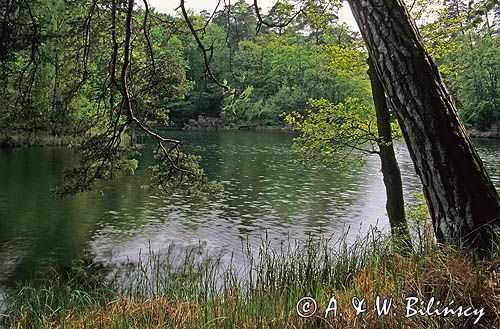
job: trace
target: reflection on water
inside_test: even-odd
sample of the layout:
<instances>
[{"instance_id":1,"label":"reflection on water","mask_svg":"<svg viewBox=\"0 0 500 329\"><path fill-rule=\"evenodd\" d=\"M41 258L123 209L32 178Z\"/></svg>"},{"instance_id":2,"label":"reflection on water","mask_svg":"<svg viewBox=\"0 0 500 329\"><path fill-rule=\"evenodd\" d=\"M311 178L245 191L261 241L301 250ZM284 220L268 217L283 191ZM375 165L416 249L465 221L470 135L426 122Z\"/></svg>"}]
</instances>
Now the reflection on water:
<instances>
[{"instance_id":1,"label":"reflection on water","mask_svg":"<svg viewBox=\"0 0 500 329\"><path fill-rule=\"evenodd\" d=\"M102 193L94 192L63 200L53 200L48 190L61 179L60 170L75 163L75 156L71 150L61 148L25 149L10 153L0 153L0 283L6 285L31 277L36 270L43 270L56 263L65 264L89 248L98 261L120 263L138 258L139 250L162 250L171 245L179 252L200 245L209 253L228 254L241 248L241 238L246 237L256 244L264 233L276 240L290 237L301 239L311 235L339 233L351 226L351 236L367 231L371 224L386 230L388 223L385 213L385 194L377 157L371 157L361 166L352 166L342 169L316 165L304 167L293 162L295 158L290 149L293 135L277 133L226 132L214 133L195 133L175 132L176 137L184 139L192 146L192 151L202 156L202 164L211 177L222 182L225 187L225 194L221 199L196 201L182 196L165 197L152 191L141 189L149 180L148 172L144 170L152 158L145 151L137 175L101 186ZM497 187L500 186L500 143L496 141L476 141L480 152ZM399 145L398 152L407 197L419 190L419 183L405 147Z\"/></svg>"}]
</instances>

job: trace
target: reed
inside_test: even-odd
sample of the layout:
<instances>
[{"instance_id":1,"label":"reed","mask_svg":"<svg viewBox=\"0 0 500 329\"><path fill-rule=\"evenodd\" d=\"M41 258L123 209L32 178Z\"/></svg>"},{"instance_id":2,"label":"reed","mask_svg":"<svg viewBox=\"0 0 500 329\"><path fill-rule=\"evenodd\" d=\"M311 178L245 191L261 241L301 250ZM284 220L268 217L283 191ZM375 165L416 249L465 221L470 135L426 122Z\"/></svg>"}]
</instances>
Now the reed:
<instances>
[{"instance_id":1,"label":"reed","mask_svg":"<svg viewBox=\"0 0 500 329\"><path fill-rule=\"evenodd\" d=\"M347 243L346 234L336 240L332 237L310 238L304 242L291 239L278 243L264 236L256 249L246 241L242 242L243 265L237 266L233 256L207 257L197 247L188 251L181 257L173 255L173 249L160 253L150 250L140 257L140 261L109 269L95 264L88 258L75 262L70 268L56 269L40 281L19 287L12 306L5 317L3 325L8 328L439 328L500 328L500 284L499 280L500 248L488 259L476 260L469 251L435 244L430 237L420 236L430 241L420 241L413 255L400 256L392 250L390 237L372 231L365 237L351 244ZM404 300L411 295L427 301L433 297L443 305L461 305L484 309L484 314L477 325L472 325L476 317L440 316L421 316L405 317ZM304 296L314 297L318 305L316 313L308 319L297 316L296 304ZM372 309L377 296L384 298L392 298L394 315L380 316ZM354 296L366 299L367 311L357 317L350 302ZM324 315L331 297L335 297L343 316Z\"/></svg>"}]
</instances>

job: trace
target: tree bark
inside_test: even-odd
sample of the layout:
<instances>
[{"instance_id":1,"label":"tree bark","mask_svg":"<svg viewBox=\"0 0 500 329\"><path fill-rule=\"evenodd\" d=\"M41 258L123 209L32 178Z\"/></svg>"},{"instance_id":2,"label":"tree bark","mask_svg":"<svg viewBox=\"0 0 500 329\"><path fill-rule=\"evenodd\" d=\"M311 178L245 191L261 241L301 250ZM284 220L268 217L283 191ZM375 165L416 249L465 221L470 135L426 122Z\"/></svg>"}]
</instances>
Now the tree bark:
<instances>
[{"instance_id":1,"label":"tree bark","mask_svg":"<svg viewBox=\"0 0 500 329\"><path fill-rule=\"evenodd\" d=\"M59 68L59 57L58 53L59 49L56 50L54 61L54 84L52 101L51 114L51 128L53 136L57 135L59 131L59 127L58 127L60 123L58 119L60 119L60 104L59 89L60 85Z\"/></svg>"},{"instance_id":2,"label":"tree bark","mask_svg":"<svg viewBox=\"0 0 500 329\"><path fill-rule=\"evenodd\" d=\"M406 251L412 250L411 238L406 219L404 199L402 182L400 169L396 158L394 149L390 119L390 115L382 83L377 74L370 58L367 60L369 67L368 73L371 83L371 87L377 122L379 154L381 162L381 167L386 193L386 208L391 228L392 235L395 239L396 245Z\"/></svg>"},{"instance_id":3,"label":"tree bark","mask_svg":"<svg viewBox=\"0 0 500 329\"><path fill-rule=\"evenodd\" d=\"M497 192L468 136L463 125L458 117L456 108L440 76L436 66L424 48L415 26L401 0L349 0L350 6L367 46L368 51L398 119L417 173L422 181L424 192L438 242L448 242L462 240L472 247L482 251L491 249L494 236L492 228L500 228L500 202Z\"/></svg>"}]
</instances>

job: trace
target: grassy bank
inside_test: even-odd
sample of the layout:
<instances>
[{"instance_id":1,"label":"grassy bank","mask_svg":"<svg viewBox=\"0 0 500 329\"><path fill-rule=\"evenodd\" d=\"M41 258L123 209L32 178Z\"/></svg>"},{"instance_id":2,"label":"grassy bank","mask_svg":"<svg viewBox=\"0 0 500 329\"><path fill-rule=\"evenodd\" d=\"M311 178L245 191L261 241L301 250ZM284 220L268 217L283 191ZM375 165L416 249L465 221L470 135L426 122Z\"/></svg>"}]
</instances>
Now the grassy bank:
<instances>
[{"instance_id":1,"label":"grassy bank","mask_svg":"<svg viewBox=\"0 0 500 329\"><path fill-rule=\"evenodd\" d=\"M47 133L38 132L36 133L25 133L21 134L9 135L4 136L0 135L0 146L3 148L38 147L49 146L76 146L81 142L82 138L81 136L65 135L58 136Z\"/></svg>"},{"instance_id":2,"label":"grassy bank","mask_svg":"<svg viewBox=\"0 0 500 329\"><path fill-rule=\"evenodd\" d=\"M342 238L335 243L329 239L310 240L304 244L293 241L277 244L264 240L258 250L242 245L246 267L237 268L230 259L203 258L194 250L186 254L181 263L175 266L168 255L159 256L152 252L141 263L124 266L110 279L104 268L87 260L79 260L71 268L58 269L35 285L26 285L19 288L12 307L4 319L3 326L10 328L262 328L500 328L500 284L499 280L500 250L486 260L476 261L467 250L446 248L425 240L422 249L407 257L402 257L392 252L388 238L372 234L350 246ZM443 306L483 309L484 315L413 316L406 317L406 300L410 296L426 302L433 297ZM304 296L314 297L318 306L316 313L307 319L297 316L297 302ZM379 317L373 308L377 297L393 299L392 314ZM356 316L352 303L354 297L365 298L365 312ZM325 311L334 296L338 307L336 317L332 310L325 319ZM298 305L301 312L307 312L307 305Z\"/></svg>"}]
</instances>

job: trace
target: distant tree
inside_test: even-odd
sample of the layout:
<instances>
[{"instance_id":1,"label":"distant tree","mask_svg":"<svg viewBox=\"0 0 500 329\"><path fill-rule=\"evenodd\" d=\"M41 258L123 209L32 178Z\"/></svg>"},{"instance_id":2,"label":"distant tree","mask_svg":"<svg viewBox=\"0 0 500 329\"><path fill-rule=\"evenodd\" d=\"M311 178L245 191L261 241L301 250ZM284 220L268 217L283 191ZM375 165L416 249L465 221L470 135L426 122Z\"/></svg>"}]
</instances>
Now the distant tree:
<instances>
[{"instance_id":1,"label":"distant tree","mask_svg":"<svg viewBox=\"0 0 500 329\"><path fill-rule=\"evenodd\" d=\"M394 146L394 139L399 135L399 130L391 118L383 88L372 64L369 60L368 75L371 87L373 104L366 95L363 99L348 98L339 104L333 104L325 99L308 101L311 108L304 117L298 113L287 115L287 121L302 133L295 141L295 146L302 154L304 159L320 159L327 162L336 162L345 163L344 158L354 150L360 155L370 154L378 155L381 161L381 169L386 190L386 208L395 245L401 252L407 252L412 249L411 238L406 219L401 174L395 155ZM340 71L345 75L358 75L366 80L366 68L358 51L342 52L343 57L337 53L329 71ZM365 96L358 89L357 94ZM348 161L353 161L352 157L348 157Z\"/></svg>"},{"instance_id":2,"label":"distant tree","mask_svg":"<svg viewBox=\"0 0 500 329\"><path fill-rule=\"evenodd\" d=\"M373 62L368 58L369 69L368 74L370 79L377 124L377 138L378 152L381 162L381 167L386 193L386 208L393 235L396 237L396 242L401 244L403 250L408 251L411 247L411 238L406 218L401 173L395 154L393 134L391 122L391 117L382 83L377 74Z\"/></svg>"}]
</instances>

